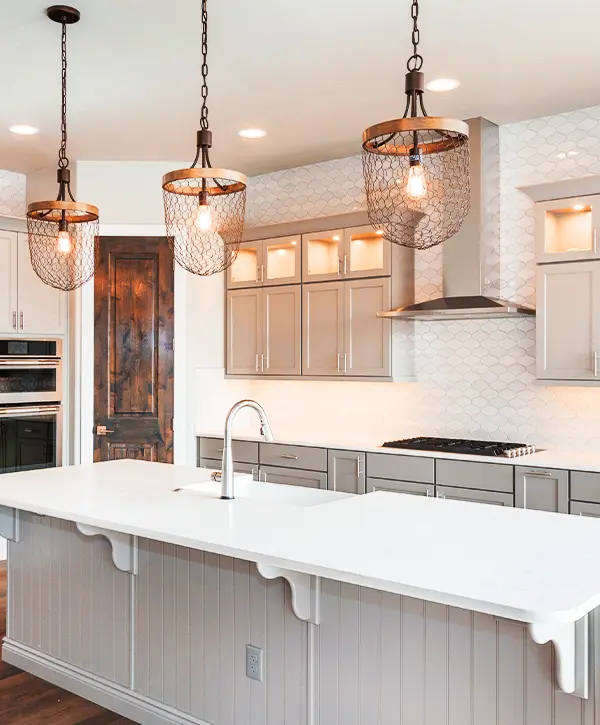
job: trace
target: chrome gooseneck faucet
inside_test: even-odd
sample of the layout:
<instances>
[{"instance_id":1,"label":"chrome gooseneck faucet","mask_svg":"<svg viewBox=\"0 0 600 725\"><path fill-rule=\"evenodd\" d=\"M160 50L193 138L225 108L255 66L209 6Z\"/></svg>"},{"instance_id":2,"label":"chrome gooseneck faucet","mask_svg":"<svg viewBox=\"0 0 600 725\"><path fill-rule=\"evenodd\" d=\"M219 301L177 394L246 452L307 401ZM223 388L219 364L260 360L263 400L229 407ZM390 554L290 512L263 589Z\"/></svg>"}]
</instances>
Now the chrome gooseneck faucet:
<instances>
[{"instance_id":1,"label":"chrome gooseneck faucet","mask_svg":"<svg viewBox=\"0 0 600 725\"><path fill-rule=\"evenodd\" d=\"M234 499L234 480L232 450L232 426L235 417L240 410L246 407L255 410L259 417L261 426L260 431L265 441L273 441L274 439L266 413L262 406L253 400L242 400L235 404L229 411L226 418L224 438L224 443L222 463L221 484L222 484L221 499Z\"/></svg>"}]
</instances>

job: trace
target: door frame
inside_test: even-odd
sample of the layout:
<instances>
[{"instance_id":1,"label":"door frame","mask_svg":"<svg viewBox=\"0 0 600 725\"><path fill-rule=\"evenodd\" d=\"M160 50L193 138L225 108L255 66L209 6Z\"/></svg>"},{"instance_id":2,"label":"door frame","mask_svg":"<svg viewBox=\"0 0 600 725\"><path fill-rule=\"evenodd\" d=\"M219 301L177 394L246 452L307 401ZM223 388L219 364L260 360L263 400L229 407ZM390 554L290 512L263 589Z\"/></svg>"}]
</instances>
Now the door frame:
<instances>
[{"instance_id":1,"label":"door frame","mask_svg":"<svg viewBox=\"0 0 600 725\"><path fill-rule=\"evenodd\" d=\"M71 362L75 383L71 391L71 419L73 423L73 463L93 463L94 437L93 432L94 420L94 282L91 280L72 294L70 335L73 341ZM187 363L187 352L185 328L186 322L186 305L187 273L175 263L174 278L174 336L177 341L174 353L174 464L195 465L194 425L195 415L193 395L189 401L186 390L193 389L193 371ZM165 225L131 224L101 224L99 236L131 236L135 237L166 236Z\"/></svg>"}]
</instances>

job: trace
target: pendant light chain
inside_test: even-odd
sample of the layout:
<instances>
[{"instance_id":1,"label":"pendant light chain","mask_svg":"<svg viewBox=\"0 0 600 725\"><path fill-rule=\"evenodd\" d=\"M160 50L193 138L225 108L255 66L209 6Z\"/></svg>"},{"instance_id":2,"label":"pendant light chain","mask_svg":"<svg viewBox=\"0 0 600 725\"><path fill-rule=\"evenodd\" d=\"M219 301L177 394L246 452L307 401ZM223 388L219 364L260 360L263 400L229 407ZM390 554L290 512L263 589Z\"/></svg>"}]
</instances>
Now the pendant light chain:
<instances>
[{"instance_id":1,"label":"pendant light chain","mask_svg":"<svg viewBox=\"0 0 600 725\"><path fill-rule=\"evenodd\" d=\"M202 35L201 39L202 59L201 73L202 75L202 88L201 92L202 100L202 105L200 119L200 128L207 131L209 127L208 120L208 108L207 104L208 92L207 78L208 72L207 53L208 55L208 23L207 0L202 0Z\"/></svg>"},{"instance_id":2,"label":"pendant light chain","mask_svg":"<svg viewBox=\"0 0 600 725\"><path fill-rule=\"evenodd\" d=\"M420 41L420 32L418 26L418 21L419 7L418 0L413 0L411 8L411 17L413 21L413 27L411 39L413 47L413 53L407 61L407 71L420 71L423 65L423 57L418 52L418 45Z\"/></svg>"},{"instance_id":3,"label":"pendant light chain","mask_svg":"<svg viewBox=\"0 0 600 725\"><path fill-rule=\"evenodd\" d=\"M62 22L62 73L61 78L62 88L61 111L61 144L59 152L58 162L59 168L67 168L69 164L69 160L66 155L67 137L67 56L66 23Z\"/></svg>"}]
</instances>

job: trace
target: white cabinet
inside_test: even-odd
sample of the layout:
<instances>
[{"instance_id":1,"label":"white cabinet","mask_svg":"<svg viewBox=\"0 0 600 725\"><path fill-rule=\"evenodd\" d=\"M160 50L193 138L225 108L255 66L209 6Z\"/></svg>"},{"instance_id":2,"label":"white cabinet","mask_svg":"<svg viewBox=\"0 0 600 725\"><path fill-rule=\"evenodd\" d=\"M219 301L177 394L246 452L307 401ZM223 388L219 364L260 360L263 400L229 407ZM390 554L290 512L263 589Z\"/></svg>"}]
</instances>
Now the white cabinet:
<instances>
[{"instance_id":1,"label":"white cabinet","mask_svg":"<svg viewBox=\"0 0 600 725\"><path fill-rule=\"evenodd\" d=\"M537 262L545 262L571 261L595 259L600 258L598 246L598 235L600 228L600 195L567 198L539 203L536 206L536 218Z\"/></svg>"},{"instance_id":2,"label":"white cabinet","mask_svg":"<svg viewBox=\"0 0 600 725\"><path fill-rule=\"evenodd\" d=\"M539 265L537 273L537 377L541 379L570 380L599 380L600 328L600 261L544 265Z\"/></svg>"},{"instance_id":3,"label":"white cabinet","mask_svg":"<svg viewBox=\"0 0 600 725\"><path fill-rule=\"evenodd\" d=\"M0 334L44 335L49 336L67 334L68 294L55 289L43 283L35 273L31 264L27 234L0 231Z\"/></svg>"}]
</instances>

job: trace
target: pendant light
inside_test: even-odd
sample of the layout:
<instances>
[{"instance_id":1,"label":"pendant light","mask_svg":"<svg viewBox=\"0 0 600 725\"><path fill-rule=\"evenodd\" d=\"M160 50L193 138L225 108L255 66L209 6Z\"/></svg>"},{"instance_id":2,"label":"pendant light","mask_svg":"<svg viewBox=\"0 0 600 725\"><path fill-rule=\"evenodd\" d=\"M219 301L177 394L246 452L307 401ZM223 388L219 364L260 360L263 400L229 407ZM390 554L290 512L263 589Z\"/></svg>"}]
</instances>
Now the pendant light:
<instances>
[{"instance_id":1,"label":"pendant light","mask_svg":"<svg viewBox=\"0 0 600 725\"><path fill-rule=\"evenodd\" d=\"M80 12L74 8L62 5L49 7L46 12L49 19L62 25L62 63L61 144L58 157L58 169L57 173L58 193L56 200L29 203L27 214L28 236L31 261L36 274L45 284L58 289L68 291L78 288L93 276L96 262L96 242L99 231L99 215L97 207L76 201L71 191L69 161L66 154L67 136L66 102L67 64L66 26L79 22Z\"/></svg>"},{"instance_id":2,"label":"pendant light","mask_svg":"<svg viewBox=\"0 0 600 725\"><path fill-rule=\"evenodd\" d=\"M207 276L220 272L231 266L237 255L243 231L246 199L246 177L238 172L220 168L212 168L209 153L212 143L212 134L209 129L207 99L208 94L207 79L208 72L207 57L207 0L202 0L202 106L200 120L200 129L197 133L197 149L196 156L190 168L173 171L163 176L163 194L167 235L177 261L183 268L196 275Z\"/></svg>"},{"instance_id":3,"label":"pendant light","mask_svg":"<svg viewBox=\"0 0 600 725\"><path fill-rule=\"evenodd\" d=\"M381 123L366 129L363 134L363 167L369 219L374 228L383 230L385 239L403 246L424 249L440 244L457 233L470 207L468 125L463 121L426 115L423 97L425 86L424 75L421 71L424 59L418 52L419 35L418 20L419 7L418 0L413 0L411 8L413 53L407 63L407 73L405 77L406 106L403 118Z\"/></svg>"}]
</instances>

